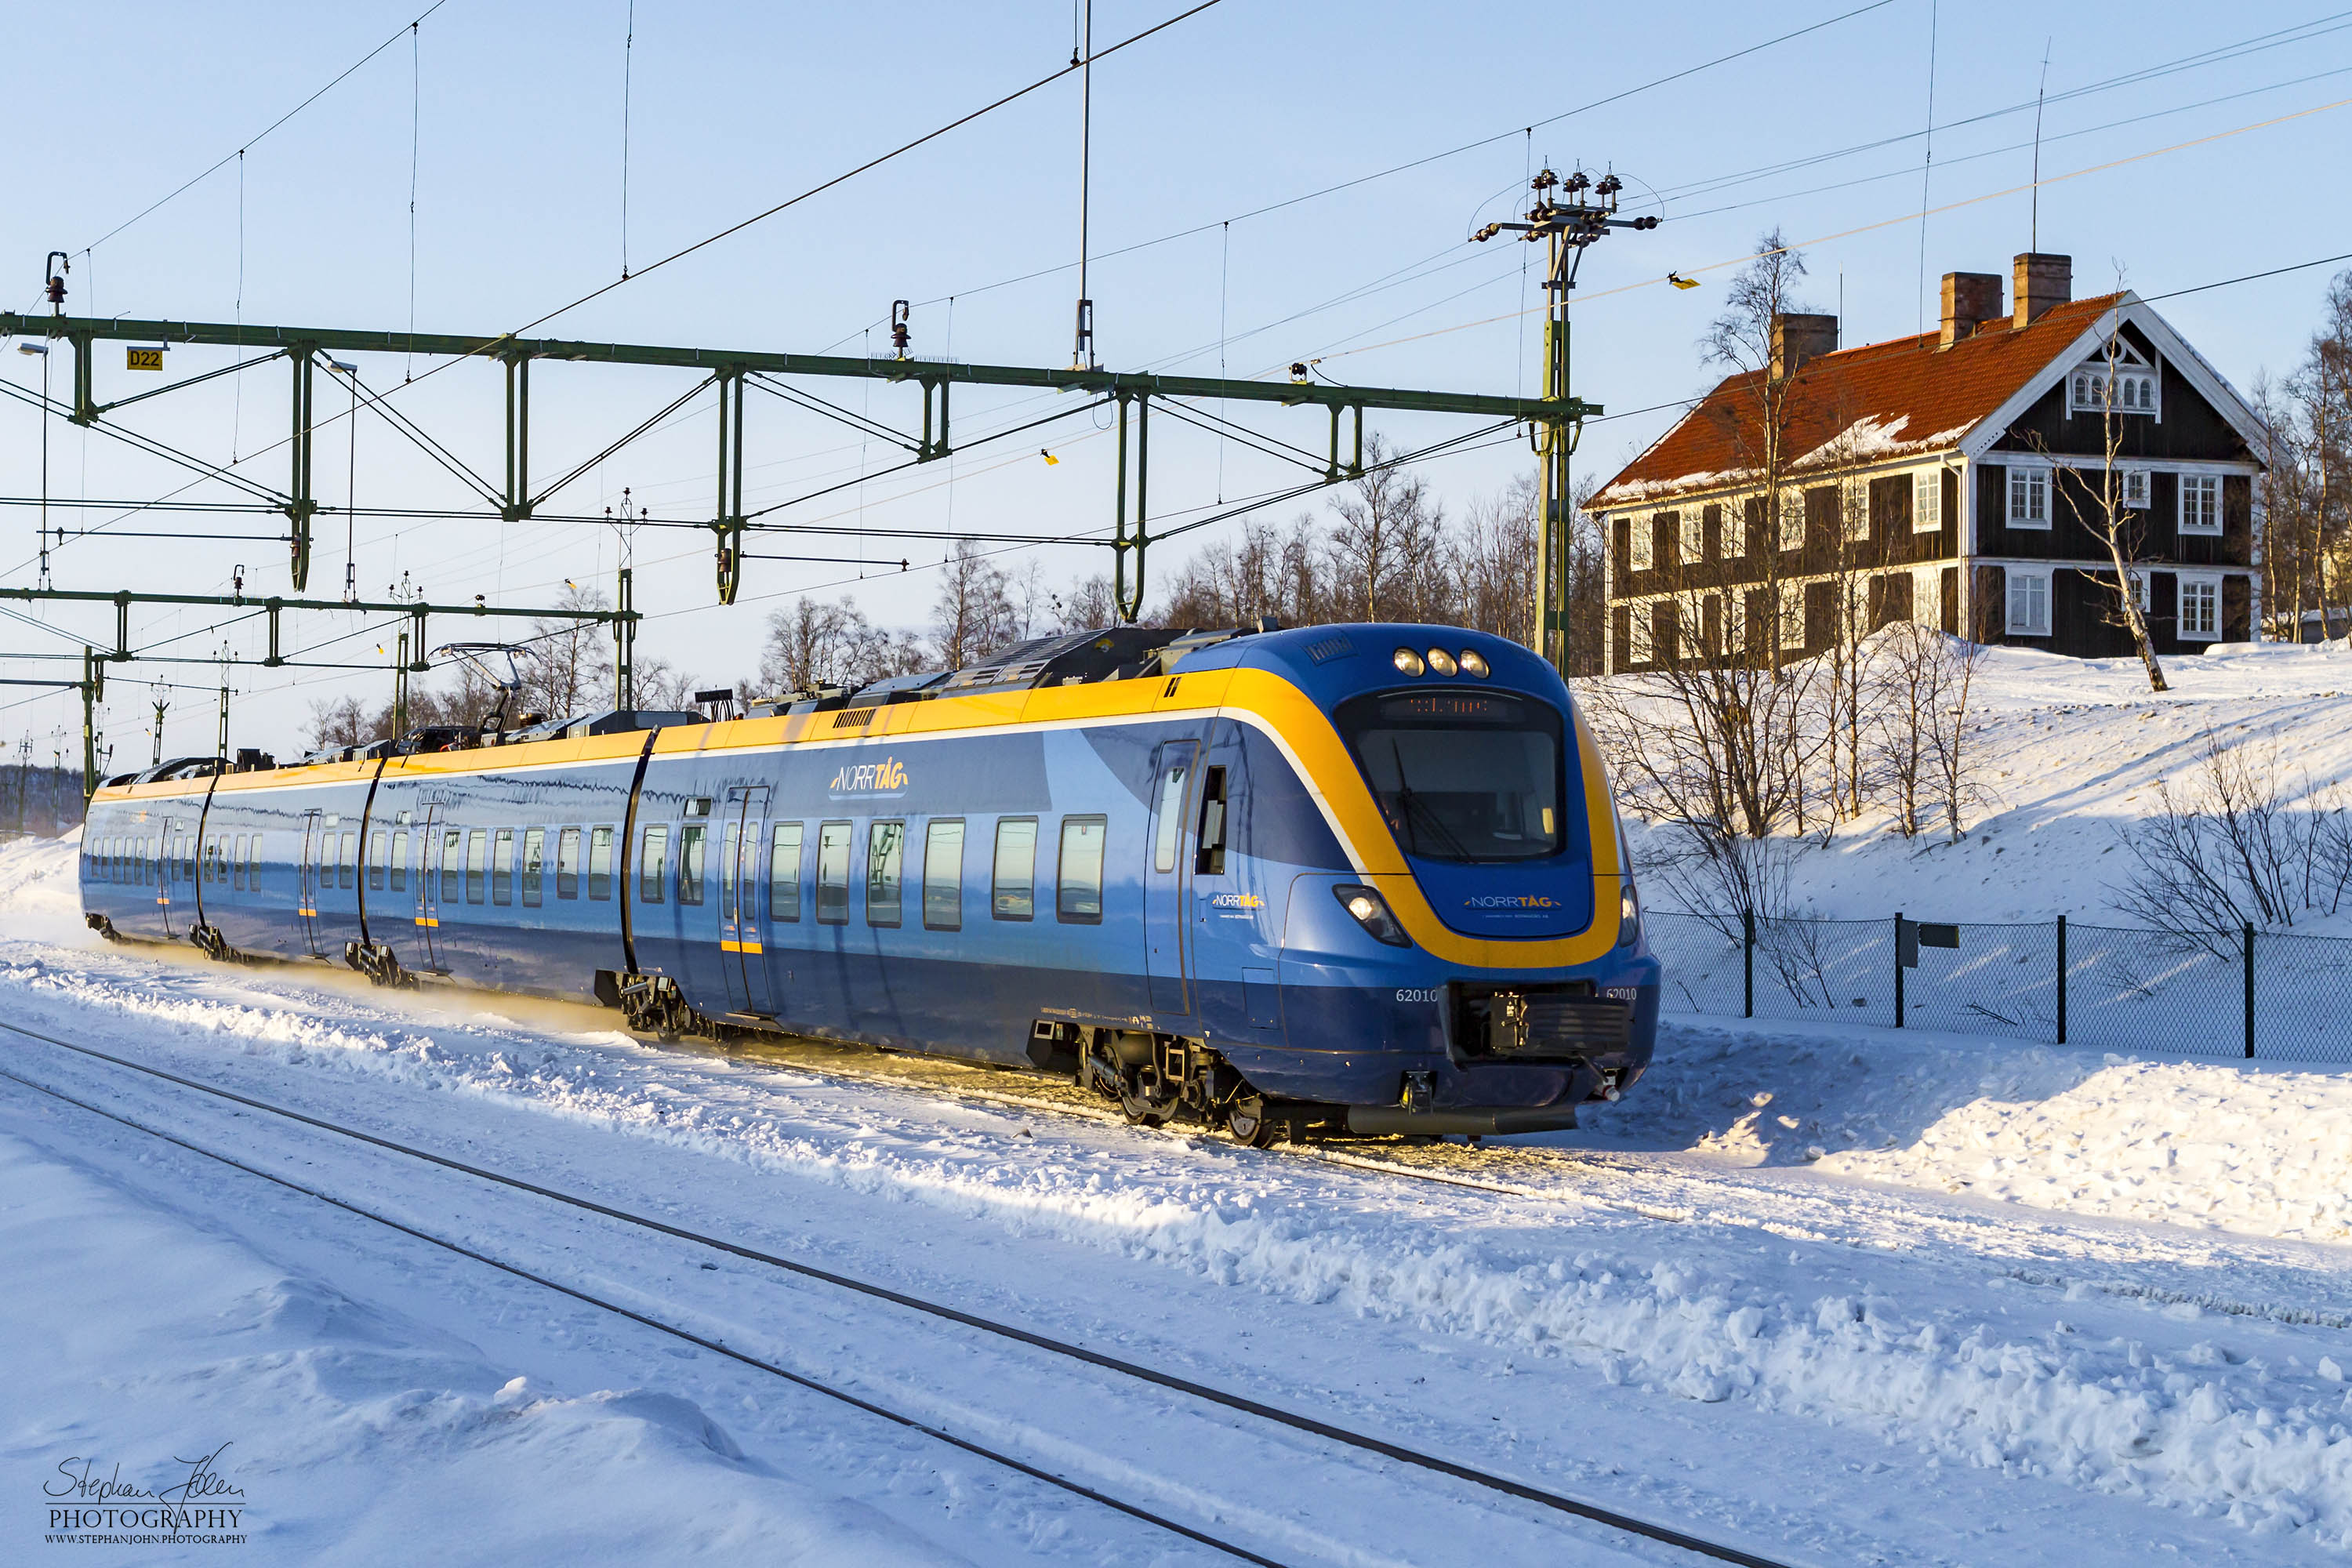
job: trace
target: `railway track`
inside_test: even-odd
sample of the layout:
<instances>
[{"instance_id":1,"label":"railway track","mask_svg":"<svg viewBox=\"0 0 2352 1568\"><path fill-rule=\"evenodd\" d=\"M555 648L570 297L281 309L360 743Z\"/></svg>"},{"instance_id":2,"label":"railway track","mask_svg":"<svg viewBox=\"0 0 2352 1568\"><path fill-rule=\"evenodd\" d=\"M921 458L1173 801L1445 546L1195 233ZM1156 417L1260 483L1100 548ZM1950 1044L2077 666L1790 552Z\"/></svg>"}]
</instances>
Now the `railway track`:
<instances>
[{"instance_id":1,"label":"railway track","mask_svg":"<svg viewBox=\"0 0 2352 1568\"><path fill-rule=\"evenodd\" d=\"M1160 1390L1202 1407L1244 1416L1268 1429L1298 1435L1613 1531L1624 1545L1653 1542L1696 1557L1753 1568L1787 1568L1778 1560L1517 1479L935 1301L453 1158L23 1026L0 1021L0 1031L346 1141L859 1297ZM319 1187L248 1162L2 1066L0 1075L38 1093L261 1180L768 1374L1230 1557L1255 1564L1279 1562L1239 1542L1018 1457L889 1405L848 1391L676 1322L551 1277L477 1245L462 1244ZM1412 1174L1410 1167L1367 1163Z\"/></svg>"}]
</instances>

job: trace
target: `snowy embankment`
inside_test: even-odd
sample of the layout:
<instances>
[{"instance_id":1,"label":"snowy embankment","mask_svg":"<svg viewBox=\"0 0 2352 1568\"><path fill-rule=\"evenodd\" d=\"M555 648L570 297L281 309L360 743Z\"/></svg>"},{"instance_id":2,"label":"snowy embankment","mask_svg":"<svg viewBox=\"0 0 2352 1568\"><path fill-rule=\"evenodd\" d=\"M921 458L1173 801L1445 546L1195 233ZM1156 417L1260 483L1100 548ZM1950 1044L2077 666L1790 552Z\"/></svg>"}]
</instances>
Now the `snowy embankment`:
<instances>
[{"instance_id":1,"label":"snowy embankment","mask_svg":"<svg viewBox=\"0 0 2352 1568\"><path fill-rule=\"evenodd\" d=\"M2079 1289L2027 1289L1960 1247L1887 1255L1842 1238L1783 1241L1752 1221L1660 1224L1615 1210L1397 1187L1311 1163L1114 1129L974 1112L944 1119L897 1090L815 1091L800 1077L646 1047L581 1021L533 1028L507 999L374 997L320 987L300 971L219 971L158 964L139 950L75 952L21 939L0 948L0 1003L20 1018L96 1021L156 1060L258 1092L329 1107L378 1093L438 1101L452 1118L500 1114L514 1150L593 1134L726 1161L744 1180L706 1188L715 1213L740 1200L761 1213L857 1208L880 1234L1076 1246L1107 1261L1248 1292L1289 1314L1261 1350L1303 1355L1336 1310L1354 1319L1362 1357L1391 1362L1432 1332L1486 1345L1543 1374L1524 1394L1497 1384L1482 1400L1522 1400L1532 1423L1600 1396L1740 1403L1764 1418L1882 1436L1911 1489L1946 1462L2294 1534L2309 1544L2352 1548L2352 1335L2328 1325L2225 1317ZM2121 1061L1998 1043L1674 1026L1649 1079L1569 1148L1675 1152L1704 1209L1710 1165L1805 1166L1806 1182L1859 1177L1927 1190L1902 1200L1925 1207L1961 1184L1969 1198L2331 1241L2345 1235L2345 1152L2313 1132L2352 1100L2336 1075ZM60 938L70 858L57 850L0 854L0 898ZM458 1431L490 1419L489 1373L441 1378ZM672 1425L595 1426L606 1446L646 1442L703 1464ZM2305 1282L2340 1302L2344 1259L2312 1252ZM568 1402L550 1422L640 1418ZM1810 1441L1785 1424L1771 1432L1775 1447Z\"/></svg>"},{"instance_id":2,"label":"snowy embankment","mask_svg":"<svg viewBox=\"0 0 2352 1568\"><path fill-rule=\"evenodd\" d=\"M2233 744L2249 743L2275 766L2284 798L2297 807L2352 781L2352 649L2336 645L2231 644L2164 662L2171 691L2154 694L2137 660L2082 660L2016 647L1986 647L1971 694L1974 782L1986 800L1968 814L1965 839L1950 843L1938 816L1919 837L1902 838L1883 809L1841 826L1825 847L1801 852L1791 862L1792 912L1840 919L1876 919L1902 910L1915 919L1946 921L2047 921L2063 913L2084 921L2137 924L2115 913L2113 892L2135 873L2118 837L2157 809L2156 781L2189 785L2209 731ZM2296 921L2297 932L2352 936L2352 904L2332 918ZM1637 854L1654 830L1628 814ZM1654 885L1652 899L1664 908L1675 900Z\"/></svg>"}]
</instances>

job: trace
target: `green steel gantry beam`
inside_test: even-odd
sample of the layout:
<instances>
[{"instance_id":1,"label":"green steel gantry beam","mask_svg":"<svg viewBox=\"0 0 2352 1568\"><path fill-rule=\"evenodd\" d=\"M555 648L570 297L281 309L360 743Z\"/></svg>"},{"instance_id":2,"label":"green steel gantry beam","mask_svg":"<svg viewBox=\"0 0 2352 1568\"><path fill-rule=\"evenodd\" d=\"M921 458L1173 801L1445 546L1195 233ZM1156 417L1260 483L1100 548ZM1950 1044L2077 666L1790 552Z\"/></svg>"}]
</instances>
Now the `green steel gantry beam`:
<instances>
[{"instance_id":1,"label":"green steel gantry beam","mask_svg":"<svg viewBox=\"0 0 2352 1568\"><path fill-rule=\"evenodd\" d=\"M719 497L713 518L720 602L732 604L741 584L744 530L742 412L747 375L852 378L917 384L923 398L921 436L905 437L812 396L790 396L800 406L897 439L921 463L950 456L949 393L952 384L1083 393L1118 405L1119 472L1111 540L1120 614L1130 620L1140 610L1144 551L1150 539L1146 511L1149 410L1152 399L1252 403L1322 408L1328 416L1328 458L1320 469L1327 484L1362 477L1363 417L1367 409L1480 417L1526 423L1558 447L1601 406L1561 394L1541 398L1334 384L1304 379L1269 382L1072 367L1055 368L526 338L0 312L0 333L67 341L76 353L70 420L107 430L191 468L205 466L102 420L111 409L226 373L220 369L108 404L94 395L93 345L102 341L202 345L263 351L236 369L284 356L293 372L289 479L286 494L263 497L290 521L294 587L307 586L313 516L320 510L311 486L315 356L341 352L479 358L499 362L506 371L505 486L495 490L379 397L370 405L460 478L473 480L508 521L527 518L556 491L649 429L700 390L698 385L594 458L534 496L529 480L530 367L534 360L700 370L719 393ZM1136 405L1131 520L1127 421L1129 404ZM1342 452L1343 418L1353 416L1353 451Z\"/></svg>"}]
</instances>

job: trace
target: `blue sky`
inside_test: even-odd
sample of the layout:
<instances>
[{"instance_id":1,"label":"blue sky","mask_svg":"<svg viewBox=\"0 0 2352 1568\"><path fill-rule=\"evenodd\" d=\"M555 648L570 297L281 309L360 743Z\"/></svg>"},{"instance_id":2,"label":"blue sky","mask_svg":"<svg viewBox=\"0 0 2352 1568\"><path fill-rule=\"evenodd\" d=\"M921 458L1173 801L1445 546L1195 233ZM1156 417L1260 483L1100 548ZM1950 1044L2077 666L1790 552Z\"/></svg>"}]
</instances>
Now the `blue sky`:
<instances>
[{"instance_id":1,"label":"blue sky","mask_svg":"<svg viewBox=\"0 0 2352 1568\"><path fill-rule=\"evenodd\" d=\"M1515 203L1530 163L1616 168L1665 224L1604 241L1585 266L1576 333L1578 392L1621 412L1686 397L1707 380L1695 346L1736 260L1771 226L1807 244L1816 304L1843 312L1849 343L1916 331L1946 269L2007 271L2030 220L2028 182L2035 88L2049 51L2041 245L2074 255L2080 290L2125 283L2150 295L2352 249L2337 197L2351 150L2352 12L2311 5L1951 4L1826 0L1790 7L1222 3L1097 67L1093 248L1100 353L1108 365L1257 376L1318 353L1332 380L1505 392L1527 386L1530 247L1465 240ZM415 17L422 5L59 6L43 16L41 60L14 73L18 177L0 220L16 309L33 308L42 251L73 249L76 312L397 328L410 320L412 137L416 186L414 316L420 330L488 334L519 326L620 273L625 2L557 6L450 1L276 132L255 134ZM891 300L913 300L916 351L1015 364L1067 362L1076 249L1077 96L1067 79L549 323L546 334L796 350L879 351ZM1052 70L1071 50L1069 5L728 7L638 0L629 56L628 260L645 265ZM754 561L742 605L715 612L707 535L653 529L637 539L645 648L722 683L753 666L764 612L804 591L855 594L877 620L913 626L928 612L938 545L808 537L766 549L888 561L892 569ZM896 528L1075 532L1108 519L1109 442L1081 419L800 508L792 516ZM541 603L570 579L610 581L616 544L598 527L360 520L352 549L363 595L406 575L439 600ZM265 521L145 514L58 554L60 586L226 590L238 563L253 588L285 591L284 546L268 541L130 539L142 529L271 531ZM2171 300L2160 307L2240 387L2295 360L2331 268ZM561 473L687 388L678 374L545 365L534 381L534 469ZM715 438L708 403L582 479L553 508L595 513L625 485L670 521L711 514ZM890 450L761 398L746 443L755 506L887 467ZM283 434L284 371L277 366L126 414L126 423L203 454L248 453ZM460 498L444 476L370 418L320 437L318 492L328 504L442 504ZM1154 511L1194 511L1281 482L1270 462L1163 423L1154 446ZM169 468L60 423L49 430L52 498L145 499L182 482ZM383 674L240 671L237 740L288 749L312 700L350 690L380 701ZM499 450L496 373L469 363L415 384L397 402L487 469ZM142 755L147 679L209 679L203 668L119 668L108 726L120 760ZM189 656L251 647L256 628L194 614L142 617L139 635ZM1430 470L1451 505L1498 489L1526 462L1524 446L1498 445ZM39 419L18 404L0 408L7 494L38 493ZM1611 468L1664 427L1661 412L1592 426L1579 462ZM61 636L7 620L0 650L47 652L111 634L103 619L49 610ZM18 694L0 713L5 740L79 725L69 700ZM966 437L1052 411L1052 398L959 397ZM33 514L0 510L0 584L32 583ZM381 662L372 625L328 616L303 633L356 663ZM1005 557L1057 584L1101 564L1101 552L1071 545ZM1098 46L1183 7L1097 0ZM902 423L917 414L907 393L838 383L827 394ZM346 552L340 518L321 529L313 590L340 591ZM171 724L174 747L209 745L209 703L188 691ZM241 144L247 153L103 242L100 237ZM1312 445L1311 415L1252 414L1258 429ZM1418 166L1266 213L1258 209L1423 158ZM1934 21L1934 164L1920 221ZM1820 30L1719 66L1715 58L1841 16ZM1412 444L1462 426L1399 419L1384 427ZM427 367L363 357L372 387ZM145 386L101 359L100 397ZM5 374L37 385L40 361L9 353ZM1662 286L1670 268L1706 280L1687 293ZM223 362L180 349L177 374ZM251 468L282 484L282 452Z\"/></svg>"}]
</instances>

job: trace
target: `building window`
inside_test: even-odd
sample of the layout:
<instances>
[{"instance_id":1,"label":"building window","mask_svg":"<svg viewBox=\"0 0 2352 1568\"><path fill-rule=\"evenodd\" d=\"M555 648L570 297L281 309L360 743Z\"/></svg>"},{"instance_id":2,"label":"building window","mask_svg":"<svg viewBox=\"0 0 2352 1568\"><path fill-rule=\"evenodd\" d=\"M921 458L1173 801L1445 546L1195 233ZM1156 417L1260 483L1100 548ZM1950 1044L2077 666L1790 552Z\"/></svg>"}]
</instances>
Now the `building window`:
<instances>
[{"instance_id":1,"label":"building window","mask_svg":"<svg viewBox=\"0 0 2352 1568\"><path fill-rule=\"evenodd\" d=\"M2026 572L2011 569L2007 574L2008 609L2007 630L2011 636L2049 636L2049 576L2047 573Z\"/></svg>"},{"instance_id":2,"label":"building window","mask_svg":"<svg viewBox=\"0 0 2352 1568\"><path fill-rule=\"evenodd\" d=\"M2126 571L2126 580L2130 588L2134 604L2143 616L2150 613L2150 574L2144 570L2131 569Z\"/></svg>"},{"instance_id":3,"label":"building window","mask_svg":"<svg viewBox=\"0 0 2352 1568\"><path fill-rule=\"evenodd\" d=\"M1782 492L1779 499L1778 520L1778 548L1783 552L1797 552L1803 548L1805 534L1805 507L1802 492L1791 489Z\"/></svg>"},{"instance_id":4,"label":"building window","mask_svg":"<svg viewBox=\"0 0 2352 1568\"><path fill-rule=\"evenodd\" d=\"M1685 563L1697 563L1706 559L1704 515L1694 510L1685 510L1678 515L1678 538L1680 560Z\"/></svg>"},{"instance_id":5,"label":"building window","mask_svg":"<svg viewBox=\"0 0 2352 1568\"><path fill-rule=\"evenodd\" d=\"M2123 469L2121 473L2121 487L2122 503L2128 508L2145 509L2150 506L2150 477L2148 469L2134 468Z\"/></svg>"},{"instance_id":6,"label":"building window","mask_svg":"<svg viewBox=\"0 0 2352 1568\"><path fill-rule=\"evenodd\" d=\"M2220 501L2221 479L2217 475L2182 475L2179 481L2179 531L2184 533L2219 534L2221 531Z\"/></svg>"},{"instance_id":7,"label":"building window","mask_svg":"<svg viewBox=\"0 0 2352 1568\"><path fill-rule=\"evenodd\" d=\"M2112 400L2110 396L2110 372L2103 357L2097 363L2078 368L2069 380L2069 406L2072 413L2154 415L2158 410L2158 384L2155 371L2143 365L2117 363L2112 374Z\"/></svg>"},{"instance_id":8,"label":"building window","mask_svg":"<svg viewBox=\"0 0 2352 1568\"><path fill-rule=\"evenodd\" d=\"M1836 502L1840 509L1843 538L1847 543L1865 542L1871 535L1867 485L1854 482L1840 482L1835 490Z\"/></svg>"},{"instance_id":9,"label":"building window","mask_svg":"<svg viewBox=\"0 0 2352 1568\"><path fill-rule=\"evenodd\" d=\"M1653 546L1654 530L1647 517L1630 516L1622 520L1627 524L1629 534L1629 571L1644 572L1653 569Z\"/></svg>"},{"instance_id":10,"label":"building window","mask_svg":"<svg viewBox=\"0 0 2352 1568\"><path fill-rule=\"evenodd\" d=\"M2179 580L2179 620L2178 636L2182 639L2217 640L2220 636L2221 582L2217 576L2193 576L2183 574Z\"/></svg>"},{"instance_id":11,"label":"building window","mask_svg":"<svg viewBox=\"0 0 2352 1568\"><path fill-rule=\"evenodd\" d=\"M2008 493L2007 523L2013 528L2045 529L2050 527L2049 502L2049 470L2045 468L2012 465L2008 471Z\"/></svg>"},{"instance_id":12,"label":"building window","mask_svg":"<svg viewBox=\"0 0 2352 1568\"><path fill-rule=\"evenodd\" d=\"M1942 469L1937 468L1913 475L1912 526L1915 533L1939 532L1942 528Z\"/></svg>"},{"instance_id":13,"label":"building window","mask_svg":"<svg viewBox=\"0 0 2352 1568\"><path fill-rule=\"evenodd\" d=\"M1780 646L1785 648L1801 648L1806 643L1804 600L1801 584L1783 582L1778 589L1778 617Z\"/></svg>"},{"instance_id":14,"label":"building window","mask_svg":"<svg viewBox=\"0 0 2352 1568\"><path fill-rule=\"evenodd\" d=\"M1646 603L1637 603L1631 607L1629 627L1630 637L1629 662L1637 665L1651 663L1654 657L1652 613L1652 606Z\"/></svg>"}]
</instances>

